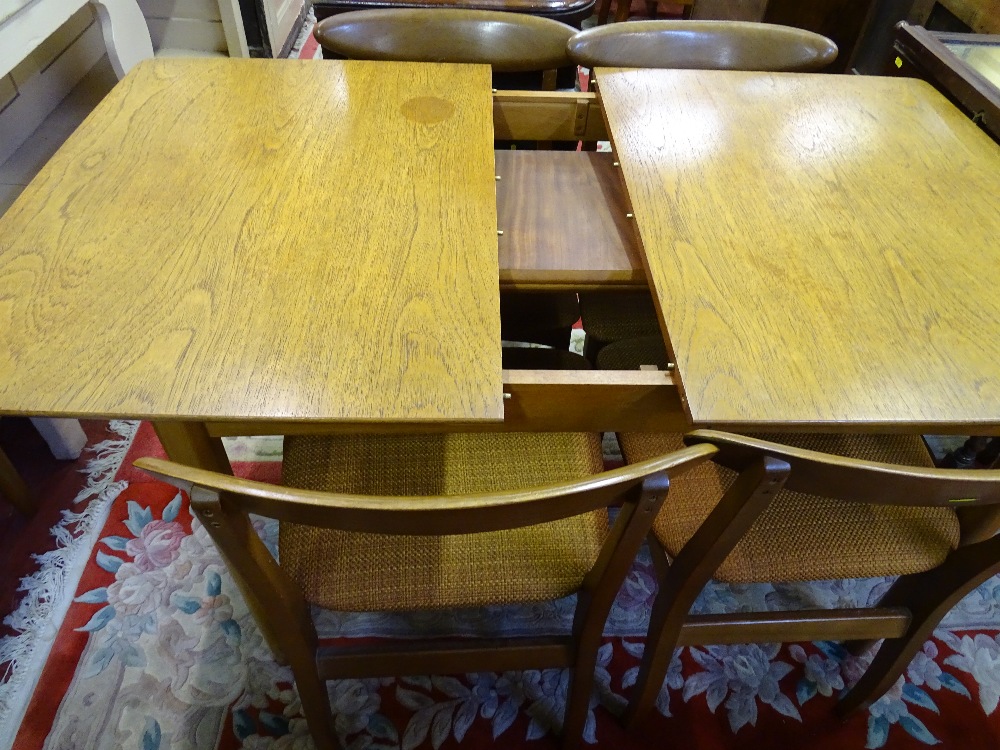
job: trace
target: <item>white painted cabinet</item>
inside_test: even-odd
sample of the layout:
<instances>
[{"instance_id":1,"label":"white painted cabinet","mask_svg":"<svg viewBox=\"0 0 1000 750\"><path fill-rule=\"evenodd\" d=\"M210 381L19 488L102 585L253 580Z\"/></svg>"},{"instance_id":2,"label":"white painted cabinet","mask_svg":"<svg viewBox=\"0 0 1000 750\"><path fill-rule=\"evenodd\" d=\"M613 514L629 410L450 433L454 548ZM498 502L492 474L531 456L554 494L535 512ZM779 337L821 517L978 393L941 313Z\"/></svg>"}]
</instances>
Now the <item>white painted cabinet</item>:
<instances>
[{"instance_id":1,"label":"white painted cabinet","mask_svg":"<svg viewBox=\"0 0 1000 750\"><path fill-rule=\"evenodd\" d=\"M265 46L271 50L271 56L278 56L286 45L290 37L298 28L297 22L303 14L307 0L259 0L259 4L253 0L218 0L220 14L227 31L226 35L231 51L234 47L229 28L238 28L239 38L236 43L240 44L244 55L248 54L246 38L242 24L241 4L249 7L249 14L261 24L261 34L265 40ZM226 22L228 18L236 20Z\"/></svg>"},{"instance_id":2,"label":"white painted cabinet","mask_svg":"<svg viewBox=\"0 0 1000 750\"><path fill-rule=\"evenodd\" d=\"M152 56L152 47L147 27L141 11L135 0L8 0L0 8L0 78L6 75L89 1L96 9L112 66L121 78L138 61Z\"/></svg>"}]
</instances>

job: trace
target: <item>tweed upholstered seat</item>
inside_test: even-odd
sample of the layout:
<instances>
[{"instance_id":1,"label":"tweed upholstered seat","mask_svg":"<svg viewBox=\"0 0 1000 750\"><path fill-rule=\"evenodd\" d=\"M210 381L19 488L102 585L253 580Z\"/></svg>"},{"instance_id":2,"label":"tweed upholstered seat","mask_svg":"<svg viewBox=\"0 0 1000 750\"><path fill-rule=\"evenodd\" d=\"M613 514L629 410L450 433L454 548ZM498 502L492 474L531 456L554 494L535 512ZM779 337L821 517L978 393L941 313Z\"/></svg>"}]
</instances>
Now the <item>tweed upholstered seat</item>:
<instances>
[{"instance_id":1,"label":"tweed upholstered seat","mask_svg":"<svg viewBox=\"0 0 1000 750\"><path fill-rule=\"evenodd\" d=\"M661 334L657 333L653 335L619 340L602 347L595 358L598 369L607 370L633 370L640 369L645 366L653 366L661 370L667 370L669 363L669 356Z\"/></svg>"},{"instance_id":2,"label":"tweed upholstered seat","mask_svg":"<svg viewBox=\"0 0 1000 750\"><path fill-rule=\"evenodd\" d=\"M192 511L219 548L277 661L289 664L315 746L323 750L343 748L341 728L330 707L328 680L548 668L568 669L562 748L578 748L587 722L603 628L619 590L669 491L669 478L718 453L716 446L698 445L636 465L604 471L597 434L502 434L446 435L345 435L330 437L288 437L285 446L285 485L272 485L153 458L138 459L135 466L188 492ZM310 603L350 610L398 610L529 601L572 593L576 593L572 625L543 636L449 637L415 635L405 640L359 639L320 646ZM277 560L254 531L251 513L280 521L280 548ZM608 530L608 506L620 505L613 528ZM335 491L306 489L322 486Z\"/></svg>"},{"instance_id":3,"label":"tweed upholstered seat","mask_svg":"<svg viewBox=\"0 0 1000 750\"><path fill-rule=\"evenodd\" d=\"M308 602L343 611L377 611L475 606L487 603L542 601L563 596L579 589L585 574L593 567L609 527L606 509L547 523L502 531L434 537L364 534L281 523L279 548L282 568L300 585ZM317 437L289 436L285 443L283 481L287 486L366 495L409 496L483 493L534 487L597 473L603 470L601 448L596 435L576 433L550 434L468 433L445 435L352 435Z\"/></svg>"},{"instance_id":4,"label":"tweed upholstered seat","mask_svg":"<svg viewBox=\"0 0 1000 750\"><path fill-rule=\"evenodd\" d=\"M583 326L588 336L593 338L601 346L623 339L652 335L661 335L655 307L651 295L648 291L623 292L585 292L580 294L580 308Z\"/></svg>"},{"instance_id":5,"label":"tweed upholstered seat","mask_svg":"<svg viewBox=\"0 0 1000 750\"><path fill-rule=\"evenodd\" d=\"M778 493L712 577L727 582L792 581L898 575L924 571L939 566L959 541L959 525L954 511L946 507L914 507L851 503L788 491ZM676 556L716 505L737 474L710 461L696 467L672 483L670 495L653 525L656 536L670 556ZM920 436L832 435L786 435L757 437L820 452L899 465L933 466ZM629 433L618 435L624 457L630 464L682 446L682 435Z\"/></svg>"}]
</instances>

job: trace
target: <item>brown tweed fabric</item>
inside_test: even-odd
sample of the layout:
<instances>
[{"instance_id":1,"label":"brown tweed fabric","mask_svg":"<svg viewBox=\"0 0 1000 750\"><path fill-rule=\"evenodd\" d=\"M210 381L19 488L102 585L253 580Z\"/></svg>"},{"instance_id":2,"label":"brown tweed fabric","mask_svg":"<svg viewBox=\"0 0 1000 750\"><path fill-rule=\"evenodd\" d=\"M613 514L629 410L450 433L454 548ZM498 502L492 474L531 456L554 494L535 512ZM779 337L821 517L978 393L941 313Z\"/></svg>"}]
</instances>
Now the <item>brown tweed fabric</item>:
<instances>
[{"instance_id":1,"label":"brown tweed fabric","mask_svg":"<svg viewBox=\"0 0 1000 750\"><path fill-rule=\"evenodd\" d=\"M503 531L433 537L363 534L281 523L279 539L281 566L300 585L308 601L332 609L346 611L380 611L474 606L547 600L574 593L595 562L608 530L607 511L601 510L545 524ZM596 434L471 433L443 435L348 435L286 438L283 471L286 486L369 495L405 496L473 494L527 488L599 473L603 468L600 442Z\"/></svg>"},{"instance_id":2,"label":"brown tweed fabric","mask_svg":"<svg viewBox=\"0 0 1000 750\"><path fill-rule=\"evenodd\" d=\"M658 333L654 335L619 340L601 348L596 357L596 362L598 369L607 370L636 370L646 365L651 365L661 370L666 370L669 362L669 357L662 336Z\"/></svg>"},{"instance_id":3,"label":"brown tweed fabric","mask_svg":"<svg viewBox=\"0 0 1000 750\"><path fill-rule=\"evenodd\" d=\"M784 490L775 498L719 568L714 577L727 582L793 581L899 575L935 568L958 543L959 531L956 515L950 508L923 508L851 503ZM711 512L737 474L708 461L673 481L665 504L653 525L657 537L671 556L676 555ZM933 466L920 436L787 434L756 437L825 453L909 466ZM636 462L679 449L683 445L681 434L621 434L618 439L627 462Z\"/></svg>"},{"instance_id":4,"label":"brown tweed fabric","mask_svg":"<svg viewBox=\"0 0 1000 750\"><path fill-rule=\"evenodd\" d=\"M637 292L587 292L579 294L579 302L583 328L587 334L602 343L606 343L628 338L660 334L659 324L651 294L647 290Z\"/></svg>"}]
</instances>

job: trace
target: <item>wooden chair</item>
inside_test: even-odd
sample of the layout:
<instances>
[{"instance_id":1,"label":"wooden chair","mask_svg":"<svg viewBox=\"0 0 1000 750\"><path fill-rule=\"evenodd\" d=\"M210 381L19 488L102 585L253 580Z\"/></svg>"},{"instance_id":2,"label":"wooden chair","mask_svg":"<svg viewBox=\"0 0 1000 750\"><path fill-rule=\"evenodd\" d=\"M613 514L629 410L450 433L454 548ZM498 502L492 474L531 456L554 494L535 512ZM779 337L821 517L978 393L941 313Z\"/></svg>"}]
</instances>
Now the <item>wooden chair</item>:
<instances>
[{"instance_id":1,"label":"wooden chair","mask_svg":"<svg viewBox=\"0 0 1000 750\"><path fill-rule=\"evenodd\" d=\"M688 69L807 72L823 69L837 58L837 47L832 41L820 35L799 29L769 24L729 21L641 21L590 28L575 34L568 44L570 58L583 67L683 68ZM627 338L657 334L661 331L649 292L581 293L579 299L583 327L588 336L586 354L594 363L601 348L609 343Z\"/></svg>"},{"instance_id":2,"label":"wooden chair","mask_svg":"<svg viewBox=\"0 0 1000 750\"><path fill-rule=\"evenodd\" d=\"M971 537L967 523L988 504L1000 503L1000 472L934 469L920 436L834 435L786 435L786 444L701 429L682 438L678 435L624 434L618 437L627 462L684 444L717 446L712 462L697 467L673 483L669 498L655 522L653 537L661 583L652 611L648 639L637 683L626 714L626 723L634 724L647 714L659 693L675 647L694 644L824 640L843 640L854 652L880 638L886 638L866 673L841 699L838 710L842 715L870 704L892 686L944 614L969 591L1000 570L1000 536L979 540ZM875 576L900 576L875 608L689 616L691 605L710 578L736 583L819 580Z\"/></svg>"},{"instance_id":3,"label":"wooden chair","mask_svg":"<svg viewBox=\"0 0 1000 750\"><path fill-rule=\"evenodd\" d=\"M576 33L568 44L569 56L578 64L585 67L681 68L686 69L803 72L822 70L836 59L838 50L834 42L824 36L801 29L771 24L731 21L677 21L661 20L593 27Z\"/></svg>"},{"instance_id":4,"label":"wooden chair","mask_svg":"<svg viewBox=\"0 0 1000 750\"><path fill-rule=\"evenodd\" d=\"M490 64L494 72L494 88L556 88L560 71L569 72L570 86L576 69L565 48L576 29L554 20L522 14L445 8L395 8L355 11L328 17L315 26L314 35L327 52L350 59ZM569 344L572 326L581 318L576 294L507 291L501 294L501 337L508 341L525 341L566 349Z\"/></svg>"},{"instance_id":5,"label":"wooden chair","mask_svg":"<svg viewBox=\"0 0 1000 750\"><path fill-rule=\"evenodd\" d=\"M12 504L25 516L33 515L36 510L36 506L27 485L4 452L0 449L0 496Z\"/></svg>"},{"instance_id":6,"label":"wooden chair","mask_svg":"<svg viewBox=\"0 0 1000 750\"><path fill-rule=\"evenodd\" d=\"M219 547L276 656L290 664L317 747L338 748L325 683L327 679L552 667L573 668L562 744L568 748L579 742L588 710L597 651L610 607L669 485L668 475L698 463L716 451L713 446L696 446L629 467L603 473L600 442L595 434L467 434L455 435L357 435L285 438L284 480L303 489L267 485L148 458L137 461L136 466L190 493L192 508ZM572 635L557 638L503 639L498 641L440 640L319 650L309 605L349 611L389 611L479 606L555 599L577 592L578 600ZM280 520L280 566L270 555L252 528L249 512ZM607 505L622 500L623 506L609 531Z\"/></svg>"},{"instance_id":7,"label":"wooden chair","mask_svg":"<svg viewBox=\"0 0 1000 750\"><path fill-rule=\"evenodd\" d=\"M347 59L423 62L478 63L491 65L495 74L542 73L542 89L555 89L557 80L557 71L574 67L565 46L577 29L554 20L525 14L449 8L388 8L347 12L326 18L315 25L314 34L324 50Z\"/></svg>"}]
</instances>

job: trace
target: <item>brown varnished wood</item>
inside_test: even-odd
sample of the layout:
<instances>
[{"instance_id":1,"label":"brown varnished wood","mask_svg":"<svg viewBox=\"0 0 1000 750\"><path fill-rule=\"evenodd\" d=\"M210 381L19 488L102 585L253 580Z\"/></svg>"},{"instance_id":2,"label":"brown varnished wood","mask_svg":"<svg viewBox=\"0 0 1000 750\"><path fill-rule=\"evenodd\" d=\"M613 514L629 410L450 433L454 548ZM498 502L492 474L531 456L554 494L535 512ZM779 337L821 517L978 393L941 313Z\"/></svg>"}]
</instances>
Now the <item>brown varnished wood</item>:
<instances>
[{"instance_id":1,"label":"brown varnished wood","mask_svg":"<svg viewBox=\"0 0 1000 750\"><path fill-rule=\"evenodd\" d=\"M714 459L716 463L739 472L765 454L779 459L791 465L791 473L784 487L792 491L856 502L916 506L947 506L958 508L1000 503L1000 470L967 471L963 470L900 466L826 454L749 437L708 430L697 430L683 438L688 445L708 443L721 448Z\"/></svg>"},{"instance_id":2,"label":"brown varnished wood","mask_svg":"<svg viewBox=\"0 0 1000 750\"><path fill-rule=\"evenodd\" d=\"M690 425L683 411L672 373L655 371L614 372L584 371L572 372L506 371L504 391L511 395L505 402L504 428L553 431L561 424L565 430L612 431L615 424L646 425L640 431L688 430Z\"/></svg>"},{"instance_id":3,"label":"brown varnished wood","mask_svg":"<svg viewBox=\"0 0 1000 750\"><path fill-rule=\"evenodd\" d=\"M608 140L608 134L595 94L586 92L497 91L493 95L493 123L496 140L573 141L587 141Z\"/></svg>"},{"instance_id":4,"label":"brown varnished wood","mask_svg":"<svg viewBox=\"0 0 1000 750\"><path fill-rule=\"evenodd\" d=\"M472 671L486 671L501 672L518 670L573 666L574 662L574 649L570 638L549 637L517 639L519 646L513 648L509 639L482 639L434 640L433 646L423 642L382 644L320 648L317 653L318 673L322 679L338 679L427 674L427 663L434 662L434 674L466 673Z\"/></svg>"},{"instance_id":5,"label":"brown varnished wood","mask_svg":"<svg viewBox=\"0 0 1000 750\"><path fill-rule=\"evenodd\" d=\"M993 537L977 543L962 547L951 554L942 565L926 573L900 578L882 600L892 602L898 600L905 603L912 612L912 621L904 636L884 642L864 674L840 700L837 709L842 716L867 707L890 689L931 635L934 629L955 604L975 588L1000 571L1000 537Z\"/></svg>"},{"instance_id":6,"label":"brown varnished wood","mask_svg":"<svg viewBox=\"0 0 1000 750\"><path fill-rule=\"evenodd\" d=\"M0 449L0 498L12 504L24 515L33 515L36 509L36 505L28 487L15 467L4 452Z\"/></svg>"},{"instance_id":7,"label":"brown varnished wood","mask_svg":"<svg viewBox=\"0 0 1000 750\"><path fill-rule=\"evenodd\" d=\"M960 522L962 546L992 537L1000 528L1000 470L969 471L956 469L905 467L824 454L749 437L700 429L685 436L687 444L709 443L721 447L715 462L739 472L765 452L792 465L791 475L785 485L790 490L849 501L914 506L949 506L955 509Z\"/></svg>"},{"instance_id":8,"label":"brown varnished wood","mask_svg":"<svg viewBox=\"0 0 1000 750\"><path fill-rule=\"evenodd\" d=\"M615 22L622 22L629 19L631 3L627 0L616 0ZM598 25L603 25L607 23L610 12L612 0L601 0L598 10ZM694 0L682 0L678 2L668 3L674 6L678 5L682 6L682 16L685 20L691 17ZM647 15L655 19L658 6L658 0L646 0Z\"/></svg>"},{"instance_id":9,"label":"brown varnished wood","mask_svg":"<svg viewBox=\"0 0 1000 750\"><path fill-rule=\"evenodd\" d=\"M697 595L776 492L785 489L835 499L914 506L982 504L973 511L1000 507L1000 471L977 472L893 466L818 453L742 436L701 429L684 437L687 444L710 444L720 449L711 460L739 472L733 485L665 571L660 573L660 587L652 611L649 633L636 688L625 716L628 723L636 723L647 715L660 689L675 646L708 643L766 642L829 639L842 640L853 653L879 637L887 639L861 680L848 692L838 710L845 714L870 704L891 687L940 620L959 599L1000 569L1000 537L991 536L1000 518L994 511L992 531L983 524L973 529L968 518L960 518L962 535L958 548L949 552L942 563L929 571L899 577L874 609L816 610L691 617L688 613ZM649 541L658 555L663 555L655 536Z\"/></svg>"},{"instance_id":10,"label":"brown varnished wood","mask_svg":"<svg viewBox=\"0 0 1000 750\"><path fill-rule=\"evenodd\" d=\"M220 436L210 434L205 423L196 422L155 421L153 426L159 440L170 460L192 467L228 474L233 472Z\"/></svg>"},{"instance_id":11,"label":"brown varnished wood","mask_svg":"<svg viewBox=\"0 0 1000 750\"><path fill-rule=\"evenodd\" d=\"M805 30L772 24L722 20L652 20L592 27L576 34L568 43L570 57L579 65L590 68L602 66L653 68L777 71L814 71L823 69L837 58L837 46L828 38Z\"/></svg>"},{"instance_id":12,"label":"brown varnished wood","mask_svg":"<svg viewBox=\"0 0 1000 750\"><path fill-rule=\"evenodd\" d=\"M870 609L842 609L739 613L724 615L688 615L678 635L676 647L710 644L800 642L823 640L842 640L846 638L893 638L905 635L911 619L910 612L904 608L884 606Z\"/></svg>"},{"instance_id":13,"label":"brown varnished wood","mask_svg":"<svg viewBox=\"0 0 1000 750\"><path fill-rule=\"evenodd\" d=\"M1000 193L1000 150L928 84L907 79L740 72L597 69L599 91L641 237L644 256L688 412L696 425L862 430L879 423L915 431L933 425L985 434L1000 424L1000 305L994 268L1000 268L1000 216L993 198Z\"/></svg>"},{"instance_id":14,"label":"brown varnished wood","mask_svg":"<svg viewBox=\"0 0 1000 750\"><path fill-rule=\"evenodd\" d=\"M192 511L215 542L266 641L279 662L288 664L296 677L296 687L314 740L319 750L340 750L335 738L326 690L316 674L315 653L318 641L309 609L299 590L276 564L253 527L249 517L232 498L202 487L191 487L189 492Z\"/></svg>"},{"instance_id":15,"label":"brown varnished wood","mask_svg":"<svg viewBox=\"0 0 1000 750\"><path fill-rule=\"evenodd\" d=\"M334 14L365 9L380 8L398 8L402 6L414 8L443 9L452 8L471 10L529 14L557 20L578 28L584 19L589 17L596 0L319 0L313 5L318 19L322 19Z\"/></svg>"},{"instance_id":16,"label":"brown varnished wood","mask_svg":"<svg viewBox=\"0 0 1000 750\"><path fill-rule=\"evenodd\" d=\"M571 65L566 46L576 29L560 22L527 14L452 8L387 8L354 11L325 18L314 27L314 36L325 49L350 59L426 62L479 63L490 65L496 72L516 72L550 70Z\"/></svg>"},{"instance_id":17,"label":"brown varnished wood","mask_svg":"<svg viewBox=\"0 0 1000 750\"><path fill-rule=\"evenodd\" d=\"M502 413L493 142L489 67L395 63L182 59L143 61L105 98L0 220L0 401L0 413L82 414L197 420L212 418L308 418L386 422L500 421Z\"/></svg>"},{"instance_id":18,"label":"brown varnished wood","mask_svg":"<svg viewBox=\"0 0 1000 750\"><path fill-rule=\"evenodd\" d=\"M807 29L831 38L841 51L840 63L835 67L836 72L847 71L858 46L859 39L863 37L867 21L875 4L874 0L814 0L805 4L794 0L768 0L762 21L766 23Z\"/></svg>"},{"instance_id":19,"label":"brown varnished wood","mask_svg":"<svg viewBox=\"0 0 1000 750\"><path fill-rule=\"evenodd\" d=\"M358 532L436 535L479 532L537 524L607 506L624 491L639 484L645 476L655 472L671 472L694 465L715 453L715 447L702 444L659 458L610 471L594 477L538 488L479 496L458 496L407 498L390 498L336 494L266 484L153 458L140 458L135 466L187 491L199 486L239 496L240 505L249 512L258 513L284 521Z\"/></svg>"},{"instance_id":20,"label":"brown varnished wood","mask_svg":"<svg viewBox=\"0 0 1000 750\"><path fill-rule=\"evenodd\" d=\"M604 624L620 585L667 494L670 473L680 473L714 454L713 446L694 446L656 459L573 482L536 489L486 495L424 499L350 496L273 486L151 458L140 459L135 466L190 493L192 509L215 541L270 643L291 666L310 729L319 748L337 747L324 680L333 677L490 669L524 668L537 658L536 666L569 665L572 672L563 731L563 748L574 748L580 741L591 696L595 664ZM394 651L381 644L369 651L357 646L343 655L317 650L316 632L301 594L253 532L248 513L257 512L272 518L311 522L348 531L369 530L409 535L471 533L489 528L510 528L555 517L567 517L620 500L623 505L592 569L586 576L579 594L572 634L562 639L488 641L482 644L408 645ZM421 513L423 503L432 511Z\"/></svg>"},{"instance_id":21,"label":"brown varnished wood","mask_svg":"<svg viewBox=\"0 0 1000 750\"><path fill-rule=\"evenodd\" d=\"M950 11L972 29L973 32L984 34L1000 34L1000 0L938 0L938 2Z\"/></svg>"},{"instance_id":22,"label":"brown varnished wood","mask_svg":"<svg viewBox=\"0 0 1000 750\"><path fill-rule=\"evenodd\" d=\"M945 34L931 32L922 27L902 23L897 27L894 48L902 57L917 68L916 73L927 80L972 116L978 124L1000 144L1000 86L995 79L991 80L966 59L956 54L950 46L956 43L977 44L975 49L983 51L1000 49L1000 36ZM912 76L914 72L909 69L908 74Z\"/></svg>"},{"instance_id":23,"label":"brown varnished wood","mask_svg":"<svg viewBox=\"0 0 1000 750\"><path fill-rule=\"evenodd\" d=\"M542 432L563 431L686 431L690 426L683 411L672 374L668 372L631 371L507 370L503 373L504 392L510 396L504 400L505 421L496 427L475 423L451 423L447 429L455 432L493 430ZM337 432L441 432L441 425L375 425L363 423L233 421L207 423L206 430L212 437L278 434L331 434ZM585 410L579 404L588 404Z\"/></svg>"},{"instance_id":24,"label":"brown varnished wood","mask_svg":"<svg viewBox=\"0 0 1000 750\"><path fill-rule=\"evenodd\" d=\"M769 502L780 490L788 474L788 465L778 460L763 457L740 474L694 535L670 564L666 577L661 579L658 592L652 608L646 644L635 688L624 717L627 726L632 726L647 715L660 691L680 632L693 603L712 575L756 518L766 509Z\"/></svg>"},{"instance_id":25,"label":"brown varnished wood","mask_svg":"<svg viewBox=\"0 0 1000 750\"><path fill-rule=\"evenodd\" d=\"M496 155L498 228L504 232L499 241L500 284L506 288L519 288L523 285L600 285L608 282L645 287L646 283L632 221L626 218L628 208L620 173L611 154L592 152L528 150L497 150Z\"/></svg>"}]
</instances>

